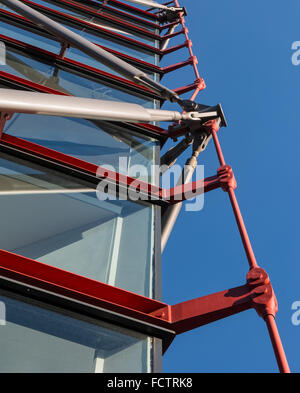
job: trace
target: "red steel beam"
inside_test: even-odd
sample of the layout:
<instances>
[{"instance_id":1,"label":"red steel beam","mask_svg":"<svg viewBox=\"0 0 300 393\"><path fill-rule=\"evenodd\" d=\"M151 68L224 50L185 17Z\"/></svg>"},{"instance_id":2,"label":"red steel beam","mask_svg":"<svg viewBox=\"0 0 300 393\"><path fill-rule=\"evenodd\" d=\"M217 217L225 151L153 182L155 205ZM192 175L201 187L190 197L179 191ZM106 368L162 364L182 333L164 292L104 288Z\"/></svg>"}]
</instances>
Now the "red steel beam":
<instances>
[{"instance_id":1,"label":"red steel beam","mask_svg":"<svg viewBox=\"0 0 300 393\"><path fill-rule=\"evenodd\" d=\"M167 306L166 304L125 290L60 269L4 250L0 250L0 275L7 278L44 290L82 302L90 305L95 306L133 318L146 322L155 323L156 326L170 328L168 321L152 316L151 313Z\"/></svg>"},{"instance_id":2,"label":"red steel beam","mask_svg":"<svg viewBox=\"0 0 300 393\"><path fill-rule=\"evenodd\" d=\"M124 60L137 66L145 69L149 72L158 73L163 75L188 65L192 65L193 61L192 59L188 59L185 61L164 67L160 67L125 54L98 44L94 44ZM62 59L69 60L65 56L61 57L60 55L26 43L7 36L0 33L0 39L9 45L10 44L15 45L19 48L39 54L54 58L55 59ZM87 66L81 62L83 68Z\"/></svg>"},{"instance_id":3,"label":"red steel beam","mask_svg":"<svg viewBox=\"0 0 300 393\"><path fill-rule=\"evenodd\" d=\"M90 23L82 21L74 17L68 16L68 20L71 22L75 22L79 26L85 26L89 29L99 34L102 32L108 37L115 37L119 41L125 44L131 44L136 47L143 49L151 53L154 53L159 55L163 55L164 51L147 44L138 41L129 37L125 37L125 36L98 26L96 26ZM0 14L9 17L14 20L28 24L30 26L37 26L34 24L24 17L23 17L12 12L1 9ZM57 12L57 15L61 14L62 18L65 14Z\"/></svg>"},{"instance_id":4,"label":"red steel beam","mask_svg":"<svg viewBox=\"0 0 300 393\"><path fill-rule=\"evenodd\" d=\"M121 2L117 0L106 0L106 4L112 4L113 6L121 9L125 9L132 13L139 14L145 17L153 20L158 20L158 16L155 14L148 11L143 10L139 8Z\"/></svg>"},{"instance_id":5,"label":"red steel beam","mask_svg":"<svg viewBox=\"0 0 300 393\"><path fill-rule=\"evenodd\" d=\"M266 273L262 269L258 269L257 274L264 273L264 278L257 281L255 285L250 285L248 276L246 285L241 286L171 306L159 301L152 299L78 275L13 253L0 249L0 277L32 287L37 288L68 299L95 307L160 328L166 329L169 333L180 334L185 332L255 307L255 302L264 303L272 298L273 293L270 282L265 282ZM268 296L264 293L269 289Z\"/></svg>"},{"instance_id":6,"label":"red steel beam","mask_svg":"<svg viewBox=\"0 0 300 393\"><path fill-rule=\"evenodd\" d=\"M108 184L112 184L122 191L127 193L130 200L130 194L135 192L141 196L141 200L156 204L175 204L192 198L198 195L223 187L227 180L220 167L217 175L190 183L183 186L179 186L169 189L163 189L150 183L146 183L137 179L109 170L105 168L45 147L8 134L3 133L0 141L0 145L6 146L23 152L39 158L48 160L68 168L77 170L90 176L94 177L95 181L106 180Z\"/></svg>"},{"instance_id":7,"label":"red steel beam","mask_svg":"<svg viewBox=\"0 0 300 393\"><path fill-rule=\"evenodd\" d=\"M102 10L105 12L111 13L117 16L125 19L129 19L135 21L136 23L140 23L146 26L148 26L154 29L161 29L161 26L149 20L143 19L137 16L130 13L122 12L124 11L114 8L110 7L104 4L100 4L94 1L90 0L89 1L84 3L84 6L89 8L96 12L101 12ZM70 0L69 2L73 2L76 6L78 3ZM55 2L59 4L60 0L54 0Z\"/></svg>"},{"instance_id":8,"label":"red steel beam","mask_svg":"<svg viewBox=\"0 0 300 393\"><path fill-rule=\"evenodd\" d=\"M63 9L64 4L69 5L76 9L86 13L115 25L116 25L136 34L140 34L153 39L161 41L163 38L159 35L152 32L136 25L115 18L111 16L102 14L94 11L77 3L76 5L65 0L61 0L60 2ZM75 16L64 13L34 2L29 0L22 0L27 4L33 8L46 11L54 15L61 15L68 18L72 20L76 20L79 22L82 20Z\"/></svg>"}]
</instances>

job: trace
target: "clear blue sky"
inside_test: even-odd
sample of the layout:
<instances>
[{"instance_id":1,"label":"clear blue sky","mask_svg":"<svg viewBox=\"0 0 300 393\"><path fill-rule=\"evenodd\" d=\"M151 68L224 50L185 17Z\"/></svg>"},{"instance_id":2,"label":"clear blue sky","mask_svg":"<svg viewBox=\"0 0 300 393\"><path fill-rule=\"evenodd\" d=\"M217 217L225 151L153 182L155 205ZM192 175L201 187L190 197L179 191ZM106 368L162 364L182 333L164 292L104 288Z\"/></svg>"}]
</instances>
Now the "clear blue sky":
<instances>
[{"instance_id":1,"label":"clear blue sky","mask_svg":"<svg viewBox=\"0 0 300 393\"><path fill-rule=\"evenodd\" d=\"M232 166L238 183L237 196L259 265L269 273L279 304L277 319L278 325L292 371L300 371L300 328L291 324L291 306L294 301L300 301L299 227L299 162L300 140L299 113L300 85L300 66L292 66L292 42L300 40L300 4L298 0L282 1L268 1L212 0L208 2L196 0L181 0L181 4L187 7L189 14L186 21L193 44L193 50L199 61L199 70L208 87L198 95L198 102L211 105L221 102L227 116L229 127L220 131L219 136L227 163ZM227 195L221 189L206 195L204 209L198 213L182 212L163 255L163 301L172 304L244 284L248 266ZM277 372L277 367L265 324L255 311L251 310L178 336L164 357L163 368L165 372ZM200 163L205 165L205 176L215 175L218 164L213 145L209 147L200 159ZM162 80L171 88L193 81L192 70L187 68ZM164 63L177 62L187 51L165 58Z\"/></svg>"}]
</instances>

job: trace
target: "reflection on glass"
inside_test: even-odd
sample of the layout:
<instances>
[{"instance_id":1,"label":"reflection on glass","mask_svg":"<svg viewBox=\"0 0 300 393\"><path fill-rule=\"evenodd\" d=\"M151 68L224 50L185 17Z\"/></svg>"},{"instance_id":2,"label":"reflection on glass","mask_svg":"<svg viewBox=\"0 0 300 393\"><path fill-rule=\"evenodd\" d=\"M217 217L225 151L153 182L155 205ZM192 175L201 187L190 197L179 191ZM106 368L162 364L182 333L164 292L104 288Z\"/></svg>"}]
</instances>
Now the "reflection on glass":
<instances>
[{"instance_id":1,"label":"reflection on glass","mask_svg":"<svg viewBox=\"0 0 300 393\"><path fill-rule=\"evenodd\" d=\"M23 53L7 48L6 55L6 65L1 65L1 70L21 77L67 94L82 97L92 98L105 100L122 101L139 104L149 108L153 108L155 104L154 100L134 93L130 94L130 92L124 88L115 88L108 84L101 83L97 81L68 71L62 70L50 63L43 63L35 59L32 55ZM84 75L84 70L81 74Z\"/></svg>"},{"instance_id":2,"label":"reflection on glass","mask_svg":"<svg viewBox=\"0 0 300 393\"><path fill-rule=\"evenodd\" d=\"M0 31L1 34L15 39L23 42L43 49L58 54L61 48L61 44L58 42L45 37L39 33L40 34L36 34L28 30L17 27L8 23L6 23L1 20L0 25L1 26ZM0 7L1 9L1 2Z\"/></svg>"},{"instance_id":3,"label":"reflection on glass","mask_svg":"<svg viewBox=\"0 0 300 393\"><path fill-rule=\"evenodd\" d=\"M72 26L65 26L76 33L80 34L85 38L92 42L128 55L138 59L142 60L151 64L156 64L157 60L155 54L134 45L131 45L130 42L119 42L116 38L112 36L108 39L101 36L97 34L93 34L84 29L81 30Z\"/></svg>"},{"instance_id":4,"label":"reflection on glass","mask_svg":"<svg viewBox=\"0 0 300 393\"><path fill-rule=\"evenodd\" d=\"M101 166L109 165L113 167L116 172L121 172L126 175L134 177L140 177L144 182L155 183L155 179L152 174L158 142L150 138L135 134L124 128L108 122L100 121L90 121L83 119L19 114L15 114L6 124L5 132L12 135L25 139L29 141ZM145 169L145 173L135 175L134 170L136 165L141 165Z\"/></svg>"},{"instance_id":5,"label":"reflection on glass","mask_svg":"<svg viewBox=\"0 0 300 393\"><path fill-rule=\"evenodd\" d=\"M111 6L107 8L103 9L101 4L95 2L93 3L91 2L82 4L80 1L72 1L72 3L78 3L79 6L91 9L92 11L101 13L103 15L113 16L115 20L116 19L124 22L124 21L129 23L143 28L152 32L156 31L155 27L150 26L138 21L135 19L130 18L131 15L124 13L123 17L118 16L114 13L110 12ZM65 4L61 4L63 8L62 8L57 5L57 1L49 0L35 0L35 3L37 3L48 7L54 9L64 12L70 15L76 16L81 15L79 10L77 10L73 7L69 7ZM130 17L129 18L128 21L126 16Z\"/></svg>"},{"instance_id":6,"label":"reflection on glass","mask_svg":"<svg viewBox=\"0 0 300 393\"><path fill-rule=\"evenodd\" d=\"M110 68L105 66L98 61L91 57L87 55L78 49L77 49L73 47L67 50L66 55L65 57L79 62L81 63L109 73L115 75L120 76L120 74ZM145 71L142 67L138 67L135 65L138 68L142 69L142 71L149 75L152 79L159 81L159 75L156 73L152 73L148 71Z\"/></svg>"},{"instance_id":7,"label":"reflection on glass","mask_svg":"<svg viewBox=\"0 0 300 393\"><path fill-rule=\"evenodd\" d=\"M97 44L102 45L128 55L152 64L157 64L157 56L149 51L138 46L125 41L120 42L116 37L105 38L99 35L101 33L88 33L86 28L82 29L69 25L64 26L92 42ZM1 33L8 36L41 48L58 53L61 45L57 42L53 42L48 38L43 37L33 33L29 32L24 29L17 28L1 21ZM125 37L132 38L143 43L143 39L131 35L131 33L126 33ZM146 43L151 46L157 47L157 41L152 41L146 40ZM0 9L2 8L14 12L0 3ZM24 40L22 37L22 33L24 30ZM4 28L2 31L2 24Z\"/></svg>"},{"instance_id":8,"label":"reflection on glass","mask_svg":"<svg viewBox=\"0 0 300 393\"><path fill-rule=\"evenodd\" d=\"M62 174L1 153L0 166L0 203L3 224L0 228L0 248L74 273L119 287L152 298L152 261L154 257L154 208L128 201L112 200L100 201L95 191L89 184Z\"/></svg>"},{"instance_id":9,"label":"reflection on glass","mask_svg":"<svg viewBox=\"0 0 300 393\"><path fill-rule=\"evenodd\" d=\"M98 18L94 16L71 7L67 7L62 2L60 6L51 1L34 0L34 3L47 7L52 9L75 17L80 20L88 22L96 26L102 27L106 29L117 33L126 36L130 37L134 39L136 38L138 41L143 42L150 44L154 42L153 39L144 35L134 33L127 29L126 31L126 26L121 26L115 23L112 23ZM42 9L38 9L39 12L43 12ZM118 19L122 22L125 20Z\"/></svg>"},{"instance_id":10,"label":"reflection on glass","mask_svg":"<svg viewBox=\"0 0 300 393\"><path fill-rule=\"evenodd\" d=\"M1 351L0 373L19 373L105 373L118 372L122 373L131 372L136 373L151 372L151 339L144 335L108 324L92 320L80 320L16 300L0 295L0 300L6 307L6 324L1 327L0 341Z\"/></svg>"}]
</instances>

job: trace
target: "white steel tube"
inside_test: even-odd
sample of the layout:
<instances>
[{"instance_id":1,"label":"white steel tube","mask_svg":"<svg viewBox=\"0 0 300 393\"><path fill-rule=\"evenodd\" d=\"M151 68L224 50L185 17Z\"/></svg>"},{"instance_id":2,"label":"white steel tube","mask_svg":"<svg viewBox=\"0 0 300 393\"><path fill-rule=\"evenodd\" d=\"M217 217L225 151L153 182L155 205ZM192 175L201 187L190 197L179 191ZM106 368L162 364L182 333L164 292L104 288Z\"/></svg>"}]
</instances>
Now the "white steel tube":
<instances>
[{"instance_id":1,"label":"white steel tube","mask_svg":"<svg viewBox=\"0 0 300 393\"><path fill-rule=\"evenodd\" d=\"M0 112L12 114L13 113L22 113L44 115L60 116L93 119L116 121L139 122L165 121L170 122L181 120L185 117L180 112L174 111L158 110L148 109L136 104L113 101L109 101L85 98L69 96L23 91L0 88Z\"/></svg>"},{"instance_id":2,"label":"white steel tube","mask_svg":"<svg viewBox=\"0 0 300 393\"><path fill-rule=\"evenodd\" d=\"M80 50L111 69L136 83L147 87L159 94L163 98L175 102L180 100L177 94L168 88L153 80L145 73L91 42L78 34L75 33L41 13L35 10L18 0L0 0L0 2L12 9L60 39L63 41Z\"/></svg>"}]
</instances>

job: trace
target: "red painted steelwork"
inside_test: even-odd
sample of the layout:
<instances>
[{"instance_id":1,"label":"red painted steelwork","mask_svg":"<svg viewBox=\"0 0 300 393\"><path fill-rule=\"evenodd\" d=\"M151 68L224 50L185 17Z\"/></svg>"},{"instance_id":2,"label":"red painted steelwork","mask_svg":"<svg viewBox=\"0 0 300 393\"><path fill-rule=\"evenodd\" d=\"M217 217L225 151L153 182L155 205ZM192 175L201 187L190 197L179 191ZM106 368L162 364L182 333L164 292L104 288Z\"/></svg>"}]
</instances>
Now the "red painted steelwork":
<instances>
[{"instance_id":1,"label":"red painted steelwork","mask_svg":"<svg viewBox=\"0 0 300 393\"><path fill-rule=\"evenodd\" d=\"M125 54L98 44L94 44L113 54L131 63L146 69L151 72L158 73L163 75L183 67L192 64L192 59L189 59L183 62L178 63L168 66L164 67L160 67ZM21 48L25 50L51 57L54 59L61 58L68 60L65 56L61 56L52 52L47 51L43 49L26 43L7 36L0 33L1 40L8 44L14 44ZM83 68L87 66L81 62Z\"/></svg>"},{"instance_id":2,"label":"red painted steelwork","mask_svg":"<svg viewBox=\"0 0 300 393\"><path fill-rule=\"evenodd\" d=\"M275 315L277 311L277 302L273 290L268 287L268 278L262 273L262 269L259 269L252 247L234 191L235 182L231 177L231 182L227 183L225 190L228 193L242 241L250 268L250 272L248 274L248 280L251 285L256 283L256 280L264 285L256 287L255 293L262 296L259 301L255 301L254 307L263 318L264 318L267 325L277 361L280 372L290 373L289 367L275 321ZM219 161L222 167L226 166L225 159L218 139L217 132L219 129L219 122L215 120L206 123L207 130L211 132L214 142Z\"/></svg>"},{"instance_id":3,"label":"red painted steelwork","mask_svg":"<svg viewBox=\"0 0 300 393\"><path fill-rule=\"evenodd\" d=\"M121 9L125 9L133 13L139 14L145 17L145 18L149 18L154 20L158 20L158 16L155 14L141 9L121 2L117 0L107 0L106 3L107 4L112 4L112 5Z\"/></svg>"},{"instance_id":4,"label":"red painted steelwork","mask_svg":"<svg viewBox=\"0 0 300 393\"><path fill-rule=\"evenodd\" d=\"M199 73L198 67L197 66L198 62L197 59L192 50L192 43L190 39L189 40L188 30L185 25L185 20L183 14L184 13L180 13L180 22L182 26L186 40L188 49L190 56L193 60L193 67L196 79L196 81L201 79ZM191 98L191 101L194 101L196 97L201 89L202 88L196 87L194 93ZM180 7L178 0L174 0L174 3L176 7Z\"/></svg>"},{"instance_id":5,"label":"red painted steelwork","mask_svg":"<svg viewBox=\"0 0 300 393\"><path fill-rule=\"evenodd\" d=\"M126 19L130 19L138 23L140 23L146 26L148 26L154 29L161 29L160 25L157 24L148 20L146 20L132 14L124 12L118 9L114 8L108 6L103 3L101 4L94 1L90 0L89 5L85 4L84 5L85 7L90 9L94 11L95 12L102 12L102 10L116 15L119 17ZM76 5L79 4L75 1L68 1L71 3Z\"/></svg>"},{"instance_id":6,"label":"red painted steelwork","mask_svg":"<svg viewBox=\"0 0 300 393\"><path fill-rule=\"evenodd\" d=\"M91 10L91 9L87 8L82 5L71 3L65 0L60 1L62 8L64 4L68 5L68 4L72 6L77 9L90 14L99 19L102 19L113 24L117 25L137 34L140 34L152 38L152 39L161 41L164 38L154 33L137 26L113 17L108 15L101 14ZM29 0L23 0L25 4L27 4L33 8L46 11L53 14L62 15L73 20L83 21L77 17L72 17L74 16L53 9L39 4Z\"/></svg>"},{"instance_id":7,"label":"red painted steelwork","mask_svg":"<svg viewBox=\"0 0 300 393\"><path fill-rule=\"evenodd\" d=\"M274 316L272 315L267 315L265 318L271 341L274 351L280 372L283 373L290 373L290 369L286 356L281 340L275 320Z\"/></svg>"},{"instance_id":8,"label":"red painted steelwork","mask_svg":"<svg viewBox=\"0 0 300 393\"><path fill-rule=\"evenodd\" d=\"M220 178L218 175L190 183L183 186L179 186L169 189L163 189L152 184L143 182L117 172L111 171L105 168L70 156L14 136L3 134L0 141L0 145L11 147L37 157L77 170L92 176L96 179L104 179L111 184L131 192L136 192L143 195L145 201L152 203L175 204L194 197L197 195L211 191L215 189L220 188L224 185L224 179ZM130 200L130 192L128 196Z\"/></svg>"},{"instance_id":9,"label":"red painted steelwork","mask_svg":"<svg viewBox=\"0 0 300 393\"><path fill-rule=\"evenodd\" d=\"M147 322L154 322L158 326L168 327L168 322L158 318L147 315L166 306L164 303L127 291L87 278L66 271L4 250L0 250L0 275L4 277L60 295L95 306L99 307Z\"/></svg>"},{"instance_id":10,"label":"red painted steelwork","mask_svg":"<svg viewBox=\"0 0 300 393\"><path fill-rule=\"evenodd\" d=\"M4 80L11 81L17 85L15 86L18 86L26 88L26 90L30 90L35 91L51 94L62 95L67 95L64 93L47 87L43 85L38 84L34 82L32 82L26 79L21 78L12 74L10 74L0 70L0 80L2 79Z\"/></svg>"},{"instance_id":11,"label":"red painted steelwork","mask_svg":"<svg viewBox=\"0 0 300 393\"><path fill-rule=\"evenodd\" d=\"M0 276L37 288L77 301L131 318L173 331L176 335L185 332L254 307L254 301L258 301L262 295L256 290L261 285L260 281L249 286L249 282L245 285L188 301L171 306L161 302L115 287L36 261L4 250L0 250ZM271 288L269 281L264 287Z\"/></svg>"},{"instance_id":12,"label":"red painted steelwork","mask_svg":"<svg viewBox=\"0 0 300 393\"><path fill-rule=\"evenodd\" d=\"M228 187L228 193L237 223L246 254L248 261L250 269L258 266L251 244L244 222L235 194L233 187ZM226 164L222 151L217 135L216 127L218 122L212 121L207 124L207 128L211 130L216 150L221 166L226 166Z\"/></svg>"},{"instance_id":13,"label":"red painted steelwork","mask_svg":"<svg viewBox=\"0 0 300 393\"><path fill-rule=\"evenodd\" d=\"M143 49L149 52L155 53L162 56L165 52L159 49L144 43L138 41L133 39L100 27L87 22L82 21L74 17L68 16L70 22L73 20L78 26L83 25L92 30L101 34L101 32L105 33L109 37L114 37L119 41L123 43L128 43L141 49ZM34 24L24 17L23 17L12 12L1 9L0 14L9 17L14 20L28 24L30 26L37 26ZM64 14L61 13L63 17Z\"/></svg>"},{"instance_id":14,"label":"red painted steelwork","mask_svg":"<svg viewBox=\"0 0 300 393\"><path fill-rule=\"evenodd\" d=\"M205 89L206 86L204 81L201 77L200 79L195 81L193 84L189 85L174 89L172 90L175 92L179 95L185 94L186 93L192 90L197 90L199 91Z\"/></svg>"}]
</instances>

